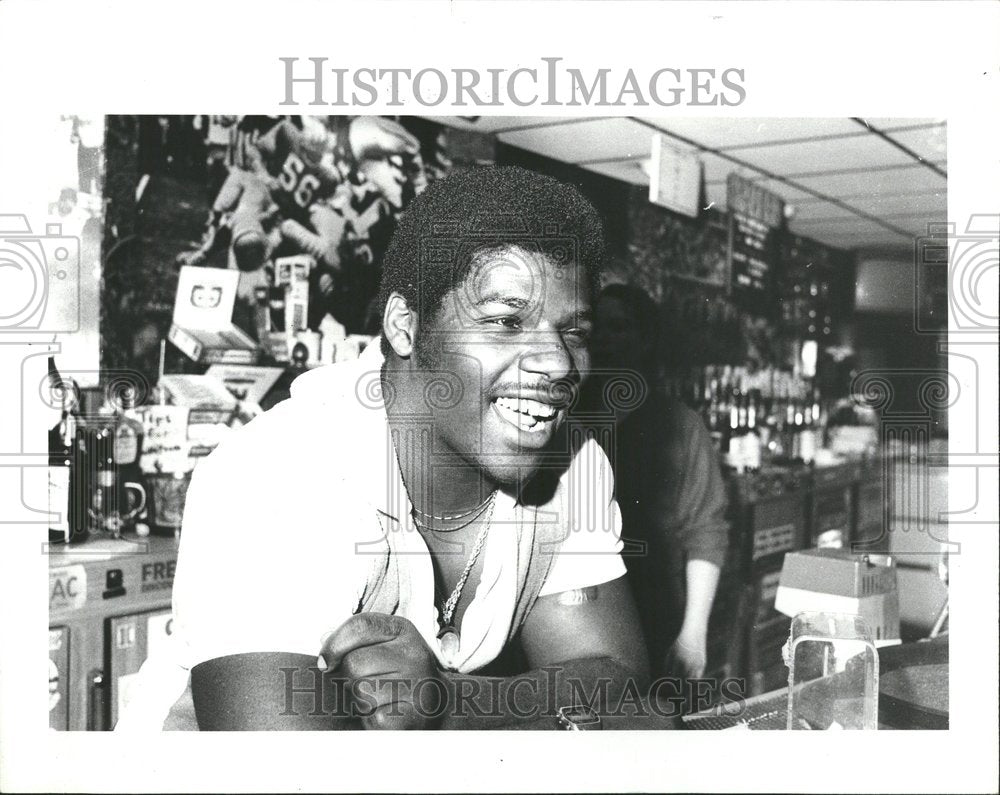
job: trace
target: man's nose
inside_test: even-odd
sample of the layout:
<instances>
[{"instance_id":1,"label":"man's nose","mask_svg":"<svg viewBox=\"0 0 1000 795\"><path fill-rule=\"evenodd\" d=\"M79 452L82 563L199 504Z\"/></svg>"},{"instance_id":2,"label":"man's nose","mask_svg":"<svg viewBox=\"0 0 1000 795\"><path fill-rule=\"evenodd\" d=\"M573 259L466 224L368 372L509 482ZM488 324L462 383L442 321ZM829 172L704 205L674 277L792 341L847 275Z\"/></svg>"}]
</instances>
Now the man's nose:
<instances>
[{"instance_id":1,"label":"man's nose","mask_svg":"<svg viewBox=\"0 0 1000 795\"><path fill-rule=\"evenodd\" d=\"M521 357L520 366L523 371L537 375L543 376L547 379L553 381L564 379L577 373L578 364L560 335L556 332L546 333L539 332L534 337L528 351Z\"/></svg>"}]
</instances>

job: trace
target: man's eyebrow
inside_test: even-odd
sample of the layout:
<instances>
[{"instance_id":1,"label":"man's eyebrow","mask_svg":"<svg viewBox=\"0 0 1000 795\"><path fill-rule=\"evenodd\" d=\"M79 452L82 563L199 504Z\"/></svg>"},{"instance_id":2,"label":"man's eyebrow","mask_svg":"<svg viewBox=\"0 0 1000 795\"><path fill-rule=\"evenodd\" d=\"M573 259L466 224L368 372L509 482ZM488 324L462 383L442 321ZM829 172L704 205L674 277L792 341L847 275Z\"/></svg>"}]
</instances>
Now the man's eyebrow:
<instances>
[{"instance_id":1,"label":"man's eyebrow","mask_svg":"<svg viewBox=\"0 0 1000 795\"><path fill-rule=\"evenodd\" d=\"M482 296L473 305L478 308L487 304L499 303L514 309L522 310L529 306L529 301L525 298L497 293L493 293Z\"/></svg>"},{"instance_id":2,"label":"man's eyebrow","mask_svg":"<svg viewBox=\"0 0 1000 795\"><path fill-rule=\"evenodd\" d=\"M582 323L593 323L594 314L591 309L584 309L566 316L558 325L562 327Z\"/></svg>"}]
</instances>

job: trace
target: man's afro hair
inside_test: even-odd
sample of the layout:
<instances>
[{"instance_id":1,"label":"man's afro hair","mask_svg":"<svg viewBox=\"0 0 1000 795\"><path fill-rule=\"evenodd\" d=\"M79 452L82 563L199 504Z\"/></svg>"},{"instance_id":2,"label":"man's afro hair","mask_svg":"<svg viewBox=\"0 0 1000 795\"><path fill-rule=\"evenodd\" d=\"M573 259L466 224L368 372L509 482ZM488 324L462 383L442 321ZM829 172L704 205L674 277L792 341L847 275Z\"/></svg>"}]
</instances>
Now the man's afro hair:
<instances>
[{"instance_id":1,"label":"man's afro hair","mask_svg":"<svg viewBox=\"0 0 1000 795\"><path fill-rule=\"evenodd\" d=\"M478 252L512 246L542 251L557 262L583 265L592 297L598 287L604 255L603 227L597 211L575 188L550 177L518 167L489 167L459 171L431 184L410 206L401 218L386 252L377 304L380 321L390 294L397 291L424 322L436 315L449 291L461 282Z\"/></svg>"}]
</instances>

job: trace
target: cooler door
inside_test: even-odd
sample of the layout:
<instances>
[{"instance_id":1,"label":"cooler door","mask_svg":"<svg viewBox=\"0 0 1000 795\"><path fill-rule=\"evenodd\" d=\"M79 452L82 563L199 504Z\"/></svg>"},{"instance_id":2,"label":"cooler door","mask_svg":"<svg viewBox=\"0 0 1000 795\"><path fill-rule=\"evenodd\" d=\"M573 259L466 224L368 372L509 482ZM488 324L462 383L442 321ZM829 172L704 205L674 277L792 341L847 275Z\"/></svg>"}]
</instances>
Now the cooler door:
<instances>
[{"instance_id":1,"label":"cooler door","mask_svg":"<svg viewBox=\"0 0 1000 795\"><path fill-rule=\"evenodd\" d=\"M69 702L70 658L69 651L70 633L68 627L50 627L49 632L49 704L50 730L66 731L69 727Z\"/></svg>"},{"instance_id":2,"label":"cooler door","mask_svg":"<svg viewBox=\"0 0 1000 795\"><path fill-rule=\"evenodd\" d=\"M148 612L107 619L108 664L107 668L110 685L108 728L114 728L120 713L129 702L139 669L150 654L159 652L172 631L172 615L169 609Z\"/></svg>"}]
</instances>

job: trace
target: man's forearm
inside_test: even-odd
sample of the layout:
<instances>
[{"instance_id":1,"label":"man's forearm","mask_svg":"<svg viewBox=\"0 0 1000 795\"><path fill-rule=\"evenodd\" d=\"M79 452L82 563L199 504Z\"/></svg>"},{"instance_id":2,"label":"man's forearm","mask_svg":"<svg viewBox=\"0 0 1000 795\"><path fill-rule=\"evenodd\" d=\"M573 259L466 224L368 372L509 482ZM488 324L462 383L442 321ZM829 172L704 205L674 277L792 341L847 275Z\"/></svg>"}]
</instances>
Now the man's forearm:
<instances>
[{"instance_id":1,"label":"man's forearm","mask_svg":"<svg viewBox=\"0 0 1000 795\"><path fill-rule=\"evenodd\" d=\"M618 662L609 658L595 658L570 661L529 671L513 678L483 677L446 672L444 678L448 696L448 703L440 728L446 729L555 729L559 707L587 706L599 713L604 728L624 727L624 723L637 715L650 713L645 706L649 683L647 677L629 670ZM652 720L663 721L651 715Z\"/></svg>"},{"instance_id":2,"label":"man's forearm","mask_svg":"<svg viewBox=\"0 0 1000 795\"><path fill-rule=\"evenodd\" d=\"M686 583L687 589L686 604L681 634L689 633L704 634L707 630L710 615L720 575L720 568L716 564L700 559L690 559L686 565Z\"/></svg>"}]
</instances>

